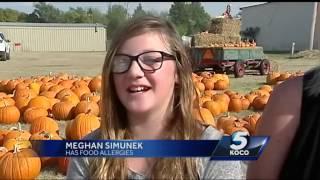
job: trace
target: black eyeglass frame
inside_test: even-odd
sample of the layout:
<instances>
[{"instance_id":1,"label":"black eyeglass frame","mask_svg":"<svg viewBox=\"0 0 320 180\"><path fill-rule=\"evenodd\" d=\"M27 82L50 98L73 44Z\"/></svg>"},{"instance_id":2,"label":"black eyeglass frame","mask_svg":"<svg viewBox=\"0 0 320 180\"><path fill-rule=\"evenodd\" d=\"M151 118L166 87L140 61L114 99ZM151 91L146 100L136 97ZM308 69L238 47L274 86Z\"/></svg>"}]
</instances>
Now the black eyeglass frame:
<instances>
[{"instance_id":1,"label":"black eyeglass frame","mask_svg":"<svg viewBox=\"0 0 320 180\"><path fill-rule=\"evenodd\" d=\"M112 73L117 74L122 74L127 72L131 67L133 61L136 61L138 64L140 68L143 72L152 73L160 69L161 69L162 65L163 65L163 61L168 60L176 60L176 56L167 53L162 51L146 51L134 56L122 53L119 53L115 54L115 58L117 56L124 56L129 57L130 61L130 64L128 66L127 70L126 70L122 72L113 72L113 67L112 69ZM153 52L160 53L161 55L161 64L158 68L151 70L147 69L147 70L143 68L138 59L139 59L140 56L147 53L151 53ZM167 58L169 59L166 59Z\"/></svg>"}]
</instances>

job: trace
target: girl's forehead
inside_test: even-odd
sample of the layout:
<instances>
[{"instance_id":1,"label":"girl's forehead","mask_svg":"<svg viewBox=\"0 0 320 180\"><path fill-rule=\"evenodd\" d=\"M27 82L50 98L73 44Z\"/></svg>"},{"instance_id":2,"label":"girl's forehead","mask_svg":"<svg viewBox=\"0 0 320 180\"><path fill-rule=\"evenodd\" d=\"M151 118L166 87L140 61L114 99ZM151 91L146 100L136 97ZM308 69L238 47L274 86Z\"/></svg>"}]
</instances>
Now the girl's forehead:
<instances>
[{"instance_id":1,"label":"girl's forehead","mask_svg":"<svg viewBox=\"0 0 320 180\"><path fill-rule=\"evenodd\" d=\"M169 53L171 53L171 50L169 42L167 36L162 33L158 32L148 32L141 34L131 37L124 41L124 42L120 48L118 49L118 53L123 53L132 55L136 55L143 52L155 50L156 51L161 51Z\"/></svg>"}]
</instances>

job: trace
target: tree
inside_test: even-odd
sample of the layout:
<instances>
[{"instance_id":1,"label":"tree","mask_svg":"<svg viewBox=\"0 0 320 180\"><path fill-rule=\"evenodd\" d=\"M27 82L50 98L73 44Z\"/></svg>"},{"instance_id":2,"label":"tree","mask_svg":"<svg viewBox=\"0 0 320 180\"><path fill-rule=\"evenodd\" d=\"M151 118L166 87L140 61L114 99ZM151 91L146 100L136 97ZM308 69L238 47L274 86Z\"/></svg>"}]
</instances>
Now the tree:
<instances>
[{"instance_id":1,"label":"tree","mask_svg":"<svg viewBox=\"0 0 320 180\"><path fill-rule=\"evenodd\" d=\"M139 4L134 11L133 15L131 16L134 18L135 18L146 15L147 14L143 9L141 3L139 3Z\"/></svg>"},{"instance_id":2,"label":"tree","mask_svg":"<svg viewBox=\"0 0 320 180\"><path fill-rule=\"evenodd\" d=\"M53 5L47 4L44 2L34 3L35 11L34 9L33 14L37 15L39 19L40 22L45 23L56 23L63 22L63 12L59 10L60 9L54 7Z\"/></svg>"},{"instance_id":3,"label":"tree","mask_svg":"<svg viewBox=\"0 0 320 180\"><path fill-rule=\"evenodd\" d=\"M197 32L203 31L203 30L207 29L210 21L210 16L204 9L200 2L194 2L190 3L182 2L174 2L169 11L169 20L176 25L178 32L182 35L191 35Z\"/></svg>"},{"instance_id":4,"label":"tree","mask_svg":"<svg viewBox=\"0 0 320 180\"><path fill-rule=\"evenodd\" d=\"M64 22L69 23L90 23L91 21L91 19L87 13L88 12L84 9L80 7L76 7L78 8L71 8L65 13L64 14L64 18L63 16Z\"/></svg>"},{"instance_id":5,"label":"tree","mask_svg":"<svg viewBox=\"0 0 320 180\"><path fill-rule=\"evenodd\" d=\"M12 9L1 9L0 7L0 21L5 22L17 22L20 14L21 13L17 11Z\"/></svg>"},{"instance_id":6,"label":"tree","mask_svg":"<svg viewBox=\"0 0 320 180\"><path fill-rule=\"evenodd\" d=\"M107 24L107 29L108 37L113 37L116 30L124 23L128 20L127 15L127 9L125 8L121 5L111 5L113 6L109 6L108 11L106 16L107 18L108 23Z\"/></svg>"},{"instance_id":7,"label":"tree","mask_svg":"<svg viewBox=\"0 0 320 180\"><path fill-rule=\"evenodd\" d=\"M188 7L190 13L189 16L189 26L187 34L192 34L203 31L208 29L211 17L210 16L204 9L200 2L192 2Z\"/></svg>"}]
</instances>

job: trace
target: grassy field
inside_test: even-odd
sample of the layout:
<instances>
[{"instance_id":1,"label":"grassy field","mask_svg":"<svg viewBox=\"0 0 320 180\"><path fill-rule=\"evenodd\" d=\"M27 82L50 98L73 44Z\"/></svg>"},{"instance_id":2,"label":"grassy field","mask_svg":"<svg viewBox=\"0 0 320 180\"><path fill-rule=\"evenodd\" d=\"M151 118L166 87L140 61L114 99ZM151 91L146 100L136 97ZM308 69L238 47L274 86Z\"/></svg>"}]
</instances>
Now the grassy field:
<instances>
[{"instance_id":1,"label":"grassy field","mask_svg":"<svg viewBox=\"0 0 320 180\"><path fill-rule=\"evenodd\" d=\"M63 72L84 76L94 76L100 74L104 62L105 52L100 52L90 53L92 52L82 53L13 53L10 61L0 61L0 80L11 79L21 77L25 77L41 75L46 75L50 72L56 73ZM316 58L307 58L289 59L290 54L280 54L266 54L271 61L273 70L287 71L292 72L309 70L314 67L320 65L320 57ZM230 79L231 85L230 89L244 94L253 90L264 84L266 80L266 76L262 76L253 74L247 74L242 78L235 78L230 74ZM65 177L61 174L57 173L57 169L53 168L44 168L38 178L39 179L60 179ZM65 121L59 122L60 134L64 139L65 136ZM23 123L22 128L29 130L29 125ZM0 125L0 128L8 128L14 125ZM240 113L241 116L252 112L253 111L245 111Z\"/></svg>"}]
</instances>

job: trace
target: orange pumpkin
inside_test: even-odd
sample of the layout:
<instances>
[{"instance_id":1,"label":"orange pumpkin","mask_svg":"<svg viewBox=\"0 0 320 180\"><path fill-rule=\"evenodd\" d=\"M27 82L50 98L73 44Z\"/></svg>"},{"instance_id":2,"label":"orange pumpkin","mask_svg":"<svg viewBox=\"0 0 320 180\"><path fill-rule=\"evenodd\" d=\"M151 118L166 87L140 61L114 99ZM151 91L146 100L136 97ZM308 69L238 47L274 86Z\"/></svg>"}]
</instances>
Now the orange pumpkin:
<instances>
[{"instance_id":1,"label":"orange pumpkin","mask_svg":"<svg viewBox=\"0 0 320 180\"><path fill-rule=\"evenodd\" d=\"M71 137L73 140L77 140L81 139L88 134L100 127L100 120L95 116L94 115L81 113L77 116L76 117L73 121L70 130L71 128Z\"/></svg>"},{"instance_id":2,"label":"orange pumpkin","mask_svg":"<svg viewBox=\"0 0 320 180\"><path fill-rule=\"evenodd\" d=\"M193 116L194 118L202 123L211 125L215 127L216 127L216 123L214 118L209 110L205 108L200 107L200 109L196 108L193 109Z\"/></svg>"},{"instance_id":3,"label":"orange pumpkin","mask_svg":"<svg viewBox=\"0 0 320 180\"><path fill-rule=\"evenodd\" d=\"M248 122L248 124L245 124L244 127L247 128L250 134L250 135L254 135L256 127L256 124L258 120L261 116L259 113L254 113L256 114L252 114L247 116L242 120L244 120Z\"/></svg>"},{"instance_id":4,"label":"orange pumpkin","mask_svg":"<svg viewBox=\"0 0 320 180\"><path fill-rule=\"evenodd\" d=\"M29 123L31 123L36 119L40 117L44 117L48 116L48 112L47 109L40 107L33 107L26 109L23 115L23 118L24 122Z\"/></svg>"},{"instance_id":5,"label":"orange pumpkin","mask_svg":"<svg viewBox=\"0 0 320 180\"><path fill-rule=\"evenodd\" d=\"M0 148L2 146L3 142L4 139L7 134L8 134L9 130L1 129L0 130Z\"/></svg>"},{"instance_id":6,"label":"orange pumpkin","mask_svg":"<svg viewBox=\"0 0 320 180\"><path fill-rule=\"evenodd\" d=\"M40 93L40 96L44 96L48 98L55 98L55 97L57 93L54 91L44 91Z\"/></svg>"},{"instance_id":7,"label":"orange pumpkin","mask_svg":"<svg viewBox=\"0 0 320 180\"><path fill-rule=\"evenodd\" d=\"M31 135L29 132L21 129L21 125L22 124L18 123L18 127L19 128L15 127L10 128L10 130L6 135L3 140L3 142L4 142L10 139L14 139L19 138L21 140L29 140L29 139Z\"/></svg>"},{"instance_id":8,"label":"orange pumpkin","mask_svg":"<svg viewBox=\"0 0 320 180\"><path fill-rule=\"evenodd\" d=\"M280 73L280 75L277 79L277 81L284 81L288 79L289 77L290 79L291 73L287 72L283 72L285 73Z\"/></svg>"},{"instance_id":9,"label":"orange pumpkin","mask_svg":"<svg viewBox=\"0 0 320 180\"><path fill-rule=\"evenodd\" d=\"M250 105L250 101L244 97L241 97L242 105L242 110L246 110L249 109Z\"/></svg>"},{"instance_id":10,"label":"orange pumpkin","mask_svg":"<svg viewBox=\"0 0 320 180\"><path fill-rule=\"evenodd\" d=\"M217 93L213 90L205 90L204 92L204 96L207 96L211 97Z\"/></svg>"},{"instance_id":11,"label":"orange pumpkin","mask_svg":"<svg viewBox=\"0 0 320 180\"><path fill-rule=\"evenodd\" d=\"M15 105L15 100L10 97L6 96L8 97L4 97L0 99L0 108L3 107L7 106L11 106Z\"/></svg>"},{"instance_id":12,"label":"orange pumpkin","mask_svg":"<svg viewBox=\"0 0 320 180\"><path fill-rule=\"evenodd\" d=\"M34 179L40 174L41 166L41 162L36 152L35 152L31 149L20 149L17 145L14 150L15 151L10 151L4 154L0 159L0 177L3 179Z\"/></svg>"},{"instance_id":13,"label":"orange pumpkin","mask_svg":"<svg viewBox=\"0 0 320 180\"><path fill-rule=\"evenodd\" d=\"M229 86L228 82L224 80L220 80L222 79L219 80L214 84L215 90L226 90Z\"/></svg>"},{"instance_id":14,"label":"orange pumpkin","mask_svg":"<svg viewBox=\"0 0 320 180\"><path fill-rule=\"evenodd\" d=\"M246 94L245 97L245 99L246 97L249 101L251 105L253 101L258 95L254 93L248 93L250 94Z\"/></svg>"},{"instance_id":15,"label":"orange pumpkin","mask_svg":"<svg viewBox=\"0 0 320 180\"><path fill-rule=\"evenodd\" d=\"M34 98L33 98L29 101L28 105L29 109L31 107L40 107L45 109L49 109L51 108L51 104L47 97L43 96L38 96Z\"/></svg>"},{"instance_id":16,"label":"orange pumpkin","mask_svg":"<svg viewBox=\"0 0 320 180\"><path fill-rule=\"evenodd\" d=\"M70 89L73 85L74 80L69 79L67 80L63 80L58 83L58 85L60 85L66 88Z\"/></svg>"},{"instance_id":17,"label":"orange pumpkin","mask_svg":"<svg viewBox=\"0 0 320 180\"><path fill-rule=\"evenodd\" d=\"M15 103L15 105L19 110L22 115L28 107L27 108L29 101L32 99L29 97L17 97Z\"/></svg>"},{"instance_id":18,"label":"orange pumpkin","mask_svg":"<svg viewBox=\"0 0 320 180\"><path fill-rule=\"evenodd\" d=\"M19 121L20 117L20 112L18 108L16 106L12 105L7 106L5 103L5 107L0 107L0 123L10 124L17 123Z\"/></svg>"},{"instance_id":19,"label":"orange pumpkin","mask_svg":"<svg viewBox=\"0 0 320 180\"><path fill-rule=\"evenodd\" d=\"M200 82L196 82L195 85L195 86L201 93L205 91L205 85L204 84Z\"/></svg>"},{"instance_id":20,"label":"orange pumpkin","mask_svg":"<svg viewBox=\"0 0 320 180\"><path fill-rule=\"evenodd\" d=\"M17 145L19 145L20 149L31 148L32 148L32 145L30 141L28 140L24 140L23 138L19 138L19 137L17 138L13 138L7 139L7 140L3 142L3 147L4 147L10 151L15 149L13 148Z\"/></svg>"},{"instance_id":21,"label":"orange pumpkin","mask_svg":"<svg viewBox=\"0 0 320 180\"><path fill-rule=\"evenodd\" d=\"M55 98L62 100L63 98L64 97L68 95L68 96L72 95L76 95L73 91L67 88L64 89L60 91L58 92L60 93L57 93Z\"/></svg>"},{"instance_id":22,"label":"orange pumpkin","mask_svg":"<svg viewBox=\"0 0 320 180\"><path fill-rule=\"evenodd\" d=\"M65 135L67 140L71 140L72 139L71 136L71 127L73 120L69 121L67 121L65 129Z\"/></svg>"},{"instance_id":23,"label":"orange pumpkin","mask_svg":"<svg viewBox=\"0 0 320 180\"><path fill-rule=\"evenodd\" d=\"M71 103L75 106L80 102L79 97L76 95L68 95L64 96L61 100L61 102L66 102L67 101Z\"/></svg>"},{"instance_id":24,"label":"orange pumpkin","mask_svg":"<svg viewBox=\"0 0 320 180\"><path fill-rule=\"evenodd\" d=\"M230 116L228 112L226 115L222 116L217 119L217 128L220 129L218 130L223 129L224 125L225 122L228 121L233 121L237 120L237 117L233 116Z\"/></svg>"},{"instance_id":25,"label":"orange pumpkin","mask_svg":"<svg viewBox=\"0 0 320 180\"><path fill-rule=\"evenodd\" d=\"M241 97L240 95L233 95L230 99L228 110L232 112L240 112L242 109L242 105L243 107Z\"/></svg>"},{"instance_id":26,"label":"orange pumpkin","mask_svg":"<svg viewBox=\"0 0 320 180\"><path fill-rule=\"evenodd\" d=\"M65 102L60 102L55 104L52 109L52 113L55 119L62 120L69 120L73 118L74 116L74 110L75 106L70 102L68 101L63 101Z\"/></svg>"},{"instance_id":27,"label":"orange pumpkin","mask_svg":"<svg viewBox=\"0 0 320 180\"><path fill-rule=\"evenodd\" d=\"M100 95L96 94L98 93L92 92L94 93L86 93L82 95L80 100L82 101L83 100L87 100L89 97L89 100L94 102L98 103L98 102L100 99L101 98Z\"/></svg>"},{"instance_id":28,"label":"orange pumpkin","mask_svg":"<svg viewBox=\"0 0 320 180\"><path fill-rule=\"evenodd\" d=\"M86 93L90 93L91 92L88 86L86 85L74 85L71 89L78 97L80 99L82 95Z\"/></svg>"},{"instance_id":29,"label":"orange pumpkin","mask_svg":"<svg viewBox=\"0 0 320 180\"><path fill-rule=\"evenodd\" d=\"M89 97L88 99L84 101L80 101L75 108L74 113L76 117L78 114L85 113L90 114L88 113L95 115L95 116L99 116L99 110L100 112L98 104L89 100Z\"/></svg>"},{"instance_id":30,"label":"orange pumpkin","mask_svg":"<svg viewBox=\"0 0 320 180\"><path fill-rule=\"evenodd\" d=\"M220 114L221 112L220 104L218 102L212 101L206 101L203 105L203 107L208 109L214 117Z\"/></svg>"},{"instance_id":31,"label":"orange pumpkin","mask_svg":"<svg viewBox=\"0 0 320 180\"><path fill-rule=\"evenodd\" d=\"M268 101L269 97L270 96L265 95L264 96L260 96L255 98L252 104L252 107L256 110L263 110Z\"/></svg>"},{"instance_id":32,"label":"orange pumpkin","mask_svg":"<svg viewBox=\"0 0 320 180\"><path fill-rule=\"evenodd\" d=\"M236 119L238 120L230 121L225 121L222 128L223 128L224 132L227 134L232 135L234 132L239 131L250 132L243 126L248 123L247 122L240 119Z\"/></svg>"},{"instance_id":33,"label":"orange pumpkin","mask_svg":"<svg viewBox=\"0 0 320 180\"><path fill-rule=\"evenodd\" d=\"M269 93L273 90L272 86L268 85L262 85L262 86L258 88L261 90L263 90L268 92Z\"/></svg>"},{"instance_id":34,"label":"orange pumpkin","mask_svg":"<svg viewBox=\"0 0 320 180\"><path fill-rule=\"evenodd\" d=\"M40 131L45 131L53 133L55 133L59 134L59 127L57 122L53 119L49 117L38 117L40 118L36 118L31 124L30 129L30 133L33 134L34 134Z\"/></svg>"},{"instance_id":35,"label":"orange pumpkin","mask_svg":"<svg viewBox=\"0 0 320 180\"><path fill-rule=\"evenodd\" d=\"M278 77L280 76L280 72L271 72L266 76L266 80L267 84L272 85L274 85L277 81Z\"/></svg>"},{"instance_id":36,"label":"orange pumpkin","mask_svg":"<svg viewBox=\"0 0 320 180\"><path fill-rule=\"evenodd\" d=\"M96 77L94 78L89 82L88 86L91 92L100 92L101 90L101 78Z\"/></svg>"}]
</instances>

